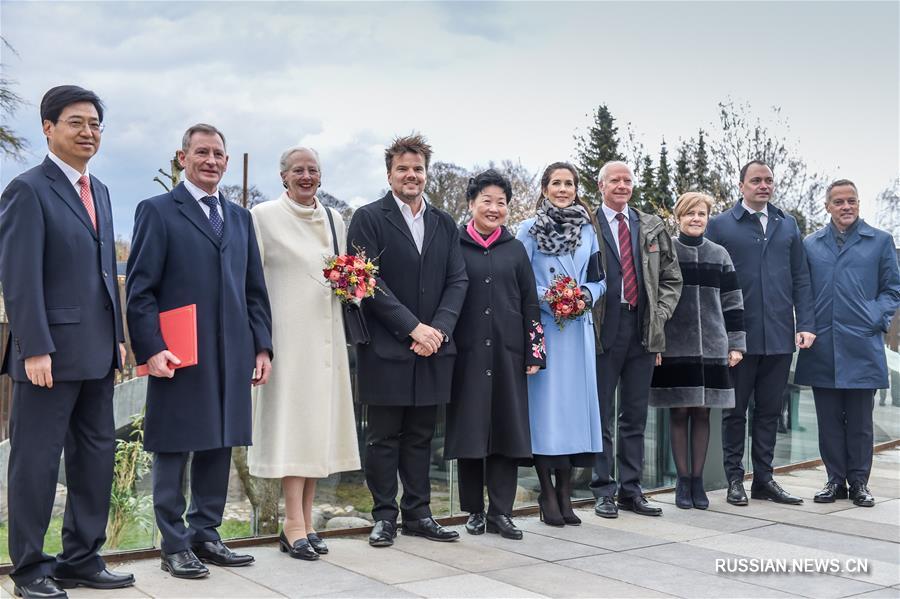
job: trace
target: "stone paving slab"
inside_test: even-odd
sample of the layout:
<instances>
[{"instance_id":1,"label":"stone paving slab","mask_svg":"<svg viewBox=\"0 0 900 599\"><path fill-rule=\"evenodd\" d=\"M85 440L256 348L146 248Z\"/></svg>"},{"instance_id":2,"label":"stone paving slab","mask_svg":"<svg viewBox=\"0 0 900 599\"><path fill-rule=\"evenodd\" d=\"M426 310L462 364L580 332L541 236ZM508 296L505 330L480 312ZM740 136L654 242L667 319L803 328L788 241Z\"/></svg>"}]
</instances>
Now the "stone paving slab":
<instances>
[{"instance_id":1,"label":"stone paving slab","mask_svg":"<svg viewBox=\"0 0 900 599\"><path fill-rule=\"evenodd\" d=\"M741 536L749 536L772 541L777 541L797 546L823 549L849 557L854 557L892 562L896 563L900 562L900 545L896 543L820 530L816 530L794 526L779 524L760 530L751 530L742 532Z\"/></svg>"},{"instance_id":2,"label":"stone paving slab","mask_svg":"<svg viewBox=\"0 0 900 599\"><path fill-rule=\"evenodd\" d=\"M804 597L820 599L834 599L879 589L878 585L827 574L815 574L787 575L772 573L743 574L737 573L724 573L726 578L781 591ZM627 553L710 575L724 575L716 572L716 559L732 559L737 557L734 553L714 550L687 544L673 544L634 550Z\"/></svg>"},{"instance_id":3,"label":"stone paving slab","mask_svg":"<svg viewBox=\"0 0 900 599\"><path fill-rule=\"evenodd\" d=\"M833 558L843 561L850 557L838 551L831 551L819 548L799 546L786 542L780 542L768 539L759 539L742 534L731 534L692 541L689 543L724 552L731 552L741 556L762 559L829 559ZM884 561L869 561L869 573L858 574L854 573L841 573L842 576L881 586L897 585L900 580L900 569L897 562L890 562L890 556L886 556Z\"/></svg>"},{"instance_id":4,"label":"stone paving slab","mask_svg":"<svg viewBox=\"0 0 900 599\"><path fill-rule=\"evenodd\" d=\"M592 545L576 542L570 539L561 539L545 535L538 529L524 531L523 539L518 541L505 539L496 534L470 535L461 531L460 533L468 543L476 543L544 561L549 562L605 553L609 550ZM515 519L519 525L524 524L519 519Z\"/></svg>"},{"instance_id":5,"label":"stone paving slab","mask_svg":"<svg viewBox=\"0 0 900 599\"><path fill-rule=\"evenodd\" d=\"M513 568L488 572L485 576L504 581L522 588L549 596L560 597L586 598L595 597L648 598L663 598L672 596L655 590L630 584L617 580L559 564L546 563L537 566Z\"/></svg>"},{"instance_id":6,"label":"stone paving slab","mask_svg":"<svg viewBox=\"0 0 900 599\"><path fill-rule=\"evenodd\" d=\"M457 598L474 597L516 598L524 597L529 598L540 598L544 596L498 580L475 574L464 574L455 576L425 580L397 585L403 590L410 591L422 597L434 597L438 598L451 597Z\"/></svg>"},{"instance_id":7,"label":"stone paving slab","mask_svg":"<svg viewBox=\"0 0 900 599\"><path fill-rule=\"evenodd\" d=\"M659 591L670 593L680 597L708 597L717 599L723 597L790 597L794 595L772 589L727 578L723 576L714 576L692 571L687 571L683 568L643 558L629 553L613 553L597 556L568 560L559 564Z\"/></svg>"},{"instance_id":8,"label":"stone paving slab","mask_svg":"<svg viewBox=\"0 0 900 599\"><path fill-rule=\"evenodd\" d=\"M411 538L398 535L394 547L384 548L371 548L364 539L331 539L327 541L330 547L329 562L387 584L396 584L426 579L445 577L465 573L461 570L399 550Z\"/></svg>"},{"instance_id":9,"label":"stone paving slab","mask_svg":"<svg viewBox=\"0 0 900 599\"><path fill-rule=\"evenodd\" d=\"M619 551L669 542L665 539L629 531L604 527L601 518L582 516L583 524L579 526L553 527L545 525L536 519L532 519L522 522L520 526L523 530L546 536L580 543L612 551ZM646 518L627 513L620 515L620 519L624 521L633 518Z\"/></svg>"},{"instance_id":10,"label":"stone paving slab","mask_svg":"<svg viewBox=\"0 0 900 599\"><path fill-rule=\"evenodd\" d=\"M896 499L878 501L872 508L857 509L851 502L847 510L835 513L834 515L843 518L847 518L860 521L872 522L890 526L895 528L900 527L900 500ZM895 535L894 538L900 538L900 535Z\"/></svg>"},{"instance_id":11,"label":"stone paving slab","mask_svg":"<svg viewBox=\"0 0 900 599\"><path fill-rule=\"evenodd\" d=\"M893 542L900 538L900 526L893 525L864 519L864 514L876 508L853 508L839 512L835 512L827 516L816 514L800 514L790 521L792 525L811 528L850 535L859 536ZM900 509L900 505L896 505L894 509Z\"/></svg>"},{"instance_id":12,"label":"stone paving slab","mask_svg":"<svg viewBox=\"0 0 900 599\"><path fill-rule=\"evenodd\" d=\"M489 570L528 565L535 565L542 562L538 559L517 553L500 549L474 541L474 537L457 528L461 536L460 541L452 542L437 542L418 537L405 537L401 543L395 543L395 549L461 570L473 573L477 573ZM506 541L513 544L517 541Z\"/></svg>"},{"instance_id":13,"label":"stone paving slab","mask_svg":"<svg viewBox=\"0 0 900 599\"><path fill-rule=\"evenodd\" d=\"M329 562L332 554L325 555L315 562L289 558L286 554L282 554L277 547L267 546L250 549L257 561L250 567L232 569L233 573L257 584L265 586L286 597L311 597L363 588L377 583L370 578Z\"/></svg>"}]
</instances>

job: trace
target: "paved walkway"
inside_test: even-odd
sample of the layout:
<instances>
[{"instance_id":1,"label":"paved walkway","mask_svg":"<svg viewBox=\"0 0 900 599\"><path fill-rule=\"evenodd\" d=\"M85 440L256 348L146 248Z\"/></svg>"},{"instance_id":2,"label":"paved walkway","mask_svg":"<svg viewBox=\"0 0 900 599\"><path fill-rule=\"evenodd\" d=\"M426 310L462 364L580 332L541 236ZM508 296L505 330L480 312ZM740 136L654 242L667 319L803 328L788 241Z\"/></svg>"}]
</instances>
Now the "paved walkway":
<instances>
[{"instance_id":1,"label":"paved walkway","mask_svg":"<svg viewBox=\"0 0 900 599\"><path fill-rule=\"evenodd\" d=\"M392 549L371 549L361 537L327 539L332 553L315 563L287 559L273 546L250 548L257 560L252 567L237 569L212 568L211 577L201 581L180 581L160 571L158 558L114 566L136 574L137 586L118 592L70 590L72 598L155 597L451 597L836 597L900 598L900 449L876 454L870 487L879 501L873 509L855 508L847 501L821 505L810 500L825 480L823 467L778 476L785 488L807 499L801 507L791 507L752 501L748 507L733 507L724 502L724 490L711 493L712 506L706 511L676 509L671 494L654 497L666 506L663 518L647 518L623 512L617 520L603 520L582 509L582 527L549 528L533 517L517 519L526 533L524 541L507 541L495 535L471 536L461 531L462 541L448 545L400 535ZM716 573L717 560L740 560L745 566L780 567L780 559L790 568L802 561L804 569L829 568L829 572ZM4 577L0 596L11 595L12 583ZM858 560L867 560L868 573L853 572Z\"/></svg>"}]
</instances>

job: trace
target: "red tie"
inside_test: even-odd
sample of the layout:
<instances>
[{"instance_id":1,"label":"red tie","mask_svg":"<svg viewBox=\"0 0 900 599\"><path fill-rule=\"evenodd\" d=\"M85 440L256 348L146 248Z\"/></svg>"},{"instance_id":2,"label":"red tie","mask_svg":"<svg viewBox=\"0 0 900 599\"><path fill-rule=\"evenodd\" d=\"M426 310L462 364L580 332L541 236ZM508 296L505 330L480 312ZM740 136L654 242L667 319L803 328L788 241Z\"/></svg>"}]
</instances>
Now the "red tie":
<instances>
[{"instance_id":1,"label":"red tie","mask_svg":"<svg viewBox=\"0 0 900 599\"><path fill-rule=\"evenodd\" d=\"M80 192L80 199L85 208L92 223L95 231L97 230L96 215L88 177L83 174L78 180L81 189Z\"/></svg>"},{"instance_id":2,"label":"red tie","mask_svg":"<svg viewBox=\"0 0 900 599\"><path fill-rule=\"evenodd\" d=\"M623 282L622 280L624 300L632 306L636 308L638 299L637 288L637 281L633 258L631 242L631 237L629 229L625 222L623 213L618 213L615 218L618 220L618 232L619 248L622 270Z\"/></svg>"}]
</instances>

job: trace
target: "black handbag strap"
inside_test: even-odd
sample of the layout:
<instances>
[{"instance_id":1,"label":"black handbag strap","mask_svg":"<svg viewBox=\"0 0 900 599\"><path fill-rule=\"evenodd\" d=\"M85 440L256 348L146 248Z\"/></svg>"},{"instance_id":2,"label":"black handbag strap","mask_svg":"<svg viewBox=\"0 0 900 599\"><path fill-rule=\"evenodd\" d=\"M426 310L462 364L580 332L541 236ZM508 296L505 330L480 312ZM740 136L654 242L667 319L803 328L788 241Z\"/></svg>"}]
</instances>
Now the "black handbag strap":
<instances>
[{"instance_id":1,"label":"black handbag strap","mask_svg":"<svg viewBox=\"0 0 900 599\"><path fill-rule=\"evenodd\" d=\"M337 239L333 216L330 209L322 203L322 206L327 216L330 226L334 252L336 256L340 255L339 247Z\"/></svg>"}]
</instances>

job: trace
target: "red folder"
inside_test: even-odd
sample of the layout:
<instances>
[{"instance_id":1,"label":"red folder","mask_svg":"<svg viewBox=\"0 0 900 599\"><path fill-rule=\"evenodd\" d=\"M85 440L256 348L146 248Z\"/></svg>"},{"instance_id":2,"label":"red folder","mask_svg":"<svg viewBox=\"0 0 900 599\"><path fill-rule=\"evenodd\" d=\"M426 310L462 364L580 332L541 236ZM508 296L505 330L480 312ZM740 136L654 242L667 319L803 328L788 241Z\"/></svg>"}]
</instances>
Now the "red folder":
<instances>
[{"instance_id":1,"label":"red folder","mask_svg":"<svg viewBox=\"0 0 900 599\"><path fill-rule=\"evenodd\" d=\"M160 329L168 350L182 361L179 365L169 364L169 368L178 369L198 364L197 333L196 304L192 304L159 313ZM137 365L136 372L137 376L145 376L149 374L149 370L146 364Z\"/></svg>"}]
</instances>

